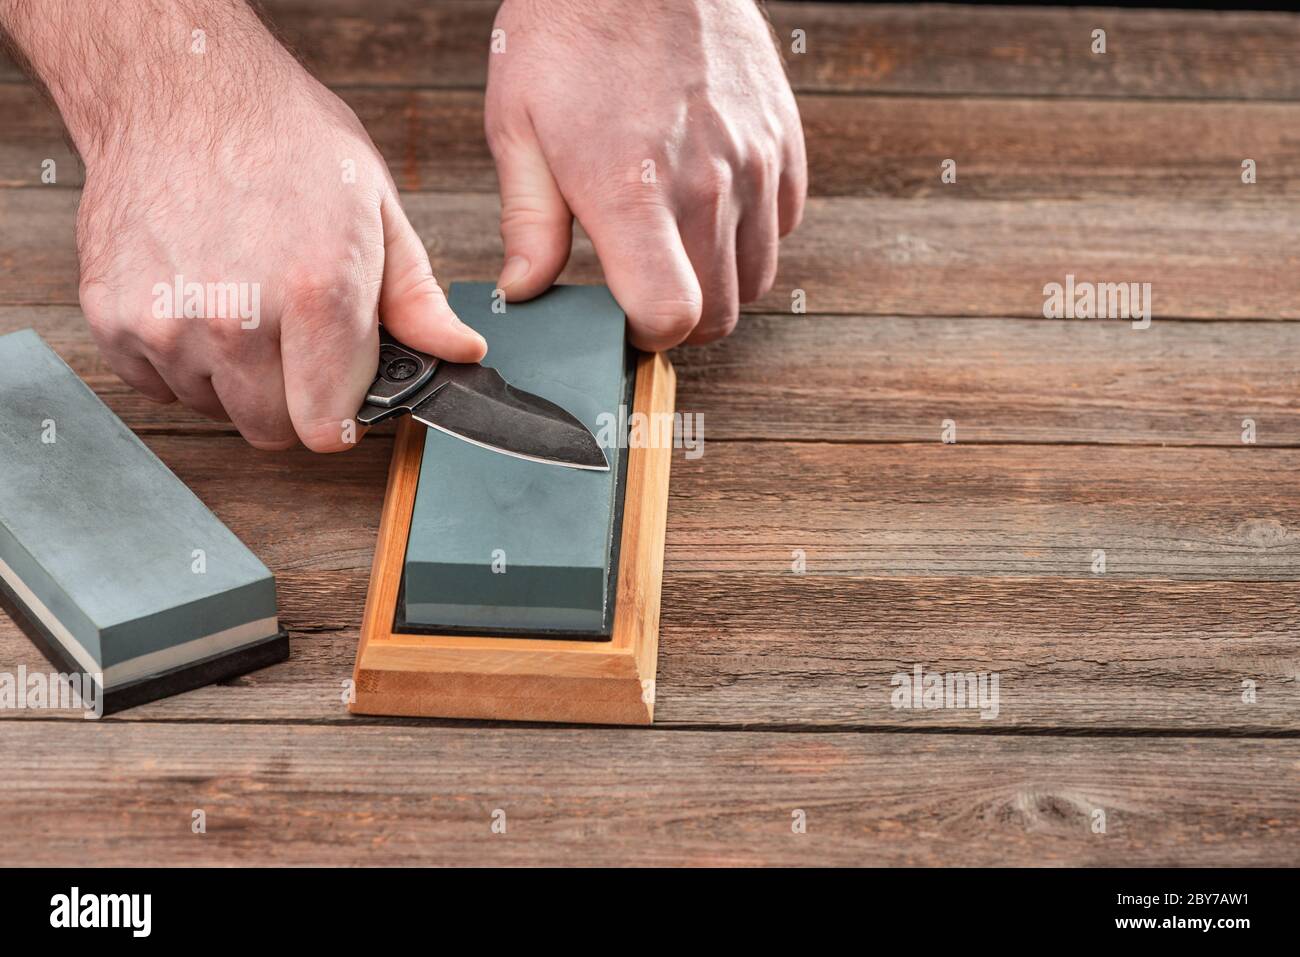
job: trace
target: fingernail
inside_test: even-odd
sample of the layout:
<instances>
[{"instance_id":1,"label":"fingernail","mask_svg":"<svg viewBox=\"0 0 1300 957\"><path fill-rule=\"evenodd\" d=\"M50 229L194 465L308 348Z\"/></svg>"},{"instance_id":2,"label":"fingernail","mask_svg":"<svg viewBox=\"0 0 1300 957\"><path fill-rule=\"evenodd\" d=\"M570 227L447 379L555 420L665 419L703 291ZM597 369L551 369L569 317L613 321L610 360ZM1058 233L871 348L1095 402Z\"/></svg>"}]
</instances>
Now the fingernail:
<instances>
[{"instance_id":1,"label":"fingernail","mask_svg":"<svg viewBox=\"0 0 1300 957\"><path fill-rule=\"evenodd\" d=\"M508 290L509 286L523 278L527 275L530 265L529 260L522 256L516 255L508 258L505 263L499 280L498 287L503 290Z\"/></svg>"}]
</instances>

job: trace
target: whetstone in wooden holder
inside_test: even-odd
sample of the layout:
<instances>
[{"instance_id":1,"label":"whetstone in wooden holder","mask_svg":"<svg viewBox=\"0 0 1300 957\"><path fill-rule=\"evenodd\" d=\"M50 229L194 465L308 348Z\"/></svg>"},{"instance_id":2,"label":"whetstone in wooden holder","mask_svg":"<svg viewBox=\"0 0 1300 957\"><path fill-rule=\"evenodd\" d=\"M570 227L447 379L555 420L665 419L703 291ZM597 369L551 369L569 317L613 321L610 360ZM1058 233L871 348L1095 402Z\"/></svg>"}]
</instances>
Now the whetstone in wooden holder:
<instances>
[{"instance_id":1,"label":"whetstone in wooden holder","mask_svg":"<svg viewBox=\"0 0 1300 957\"><path fill-rule=\"evenodd\" d=\"M354 673L355 694L349 710L363 714L647 725L652 722L671 447L624 447L615 508L622 515L605 561L616 573L609 576L612 600L606 633L565 635L553 628L504 630L494 608L483 609L483 619L494 624L478 633L461 620L446 629L408 624L406 584L429 590L426 568L448 569L449 582L476 581L456 565L416 565L411 539L413 515L420 535L433 536L427 518L439 510L437 501L416 503L423 468L443 466L442 456L426 456L426 442L443 443L430 450L446 456L489 456L495 470L498 456L437 433L406 417L398 426ZM485 364L497 366L509 381L568 407L562 382L548 394L545 381L519 381L520 365L509 368L510 350L565 349L565 344L536 334L546 327L529 324L529 317L558 317L568 303L596 303L604 323L618 322L617 353L599 361L625 362L621 313L605 291L606 308L590 287L560 287L533 304L509 305L510 318L493 317L484 307L491 285L455 285L450 298L460 317L486 335L490 348ZM634 353L629 411L649 416L673 415L676 377L666 356ZM553 474L573 472L535 463L521 463L531 473L500 464L507 487L499 497L528 493L530 482L557 482ZM524 620L550 622L545 609L524 609ZM425 478L425 496L432 481L447 482L444 468ZM452 518L436 520L439 529L465 530ZM512 513L510 523L528 522L528 514ZM527 579L501 577L502 587ZM572 590L576 572L564 568ZM445 607L412 603L411 608ZM604 334L608 324L590 327ZM484 565L491 557L481 548Z\"/></svg>"}]
</instances>

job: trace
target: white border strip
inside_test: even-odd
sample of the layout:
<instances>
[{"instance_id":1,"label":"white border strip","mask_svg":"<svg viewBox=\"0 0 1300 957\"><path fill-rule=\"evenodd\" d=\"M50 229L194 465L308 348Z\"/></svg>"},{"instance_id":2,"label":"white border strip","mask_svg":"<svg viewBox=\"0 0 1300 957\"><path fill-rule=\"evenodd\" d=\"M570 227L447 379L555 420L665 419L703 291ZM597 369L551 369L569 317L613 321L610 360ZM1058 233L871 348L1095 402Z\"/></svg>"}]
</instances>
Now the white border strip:
<instances>
[{"instance_id":1,"label":"white border strip","mask_svg":"<svg viewBox=\"0 0 1300 957\"><path fill-rule=\"evenodd\" d=\"M272 637L279 631L278 618L271 616L132 658L102 670L105 690L143 678L149 677ZM0 557L0 575L26 607L51 634L59 641L85 673L98 674L101 670L85 647L80 642L28 587L4 560Z\"/></svg>"}]
</instances>

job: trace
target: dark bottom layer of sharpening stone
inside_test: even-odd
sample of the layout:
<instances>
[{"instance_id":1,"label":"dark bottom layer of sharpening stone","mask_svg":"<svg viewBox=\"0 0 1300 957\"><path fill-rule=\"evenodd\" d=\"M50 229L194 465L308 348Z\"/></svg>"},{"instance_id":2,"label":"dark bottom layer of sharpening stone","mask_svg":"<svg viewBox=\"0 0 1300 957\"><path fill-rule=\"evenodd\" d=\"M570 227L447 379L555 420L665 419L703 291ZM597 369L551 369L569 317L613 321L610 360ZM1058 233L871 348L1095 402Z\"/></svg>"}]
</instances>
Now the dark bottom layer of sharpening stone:
<instances>
[{"instance_id":1,"label":"dark bottom layer of sharpening stone","mask_svg":"<svg viewBox=\"0 0 1300 957\"><path fill-rule=\"evenodd\" d=\"M245 674L288 659L290 647L287 632L283 630L258 642L148 677L101 691L102 713L106 715ZM0 606L50 663L63 674L81 674L82 667L21 601L4 580L0 578Z\"/></svg>"}]
</instances>

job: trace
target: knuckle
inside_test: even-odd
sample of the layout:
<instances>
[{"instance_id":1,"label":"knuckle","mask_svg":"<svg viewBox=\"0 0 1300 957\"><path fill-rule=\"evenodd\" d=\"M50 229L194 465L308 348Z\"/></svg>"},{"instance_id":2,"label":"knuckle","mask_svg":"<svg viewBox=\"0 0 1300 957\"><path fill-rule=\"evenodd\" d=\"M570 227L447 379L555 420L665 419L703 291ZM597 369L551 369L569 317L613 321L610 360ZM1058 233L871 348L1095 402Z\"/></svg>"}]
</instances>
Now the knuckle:
<instances>
[{"instance_id":1,"label":"knuckle","mask_svg":"<svg viewBox=\"0 0 1300 957\"><path fill-rule=\"evenodd\" d=\"M639 181L613 181L608 178L600 182L597 189L586 195L576 195L574 210L580 220L589 209L602 207L614 210L626 218L650 221L672 207L671 197L658 183L646 184Z\"/></svg>"},{"instance_id":2,"label":"knuckle","mask_svg":"<svg viewBox=\"0 0 1300 957\"><path fill-rule=\"evenodd\" d=\"M101 347L113 352L126 353L130 352L130 344L135 337L134 331L129 323L123 321L117 295L110 287L101 283L83 283L79 290L79 299L82 311L93 337Z\"/></svg>"},{"instance_id":3,"label":"knuckle","mask_svg":"<svg viewBox=\"0 0 1300 957\"><path fill-rule=\"evenodd\" d=\"M116 311L116 296L107 284L99 281L83 281L79 288L79 300L84 316L94 325L106 324Z\"/></svg>"},{"instance_id":4,"label":"knuckle","mask_svg":"<svg viewBox=\"0 0 1300 957\"><path fill-rule=\"evenodd\" d=\"M511 94L510 90L501 84L489 82L484 92L483 109L483 129L487 143L494 156L498 154L498 150L513 150L528 147L536 136L526 100ZM492 56L493 67L506 58Z\"/></svg>"},{"instance_id":5,"label":"knuckle","mask_svg":"<svg viewBox=\"0 0 1300 957\"><path fill-rule=\"evenodd\" d=\"M286 312L300 314L335 313L344 309L354 300L356 294L352 285L345 277L334 271L309 268L295 270L286 277L284 289L284 304Z\"/></svg>"},{"instance_id":6,"label":"knuckle","mask_svg":"<svg viewBox=\"0 0 1300 957\"><path fill-rule=\"evenodd\" d=\"M241 365L252 358L258 338L255 334L242 328L238 322L223 319L208 321L208 341L214 355L230 364Z\"/></svg>"},{"instance_id":7,"label":"knuckle","mask_svg":"<svg viewBox=\"0 0 1300 957\"><path fill-rule=\"evenodd\" d=\"M761 149L755 149L746 153L744 157L740 162L738 171L742 180L748 184L760 186L775 182L779 165L777 156L775 152Z\"/></svg>"},{"instance_id":8,"label":"knuckle","mask_svg":"<svg viewBox=\"0 0 1300 957\"><path fill-rule=\"evenodd\" d=\"M179 358L183 350L184 338L183 320L173 319L150 319L140 321L140 330L135 334L147 354L165 362L171 362Z\"/></svg>"},{"instance_id":9,"label":"knuckle","mask_svg":"<svg viewBox=\"0 0 1300 957\"><path fill-rule=\"evenodd\" d=\"M688 177L684 191L686 203L692 208L714 208L730 197L734 185L735 175L729 163L711 162Z\"/></svg>"},{"instance_id":10,"label":"knuckle","mask_svg":"<svg viewBox=\"0 0 1300 957\"><path fill-rule=\"evenodd\" d=\"M555 204L544 203L532 198L513 195L503 203L501 218L501 230L503 235L527 229L542 227L552 227L563 224L567 226L567 214Z\"/></svg>"},{"instance_id":11,"label":"knuckle","mask_svg":"<svg viewBox=\"0 0 1300 957\"><path fill-rule=\"evenodd\" d=\"M523 139L516 133L513 113L509 104L505 103L490 94L484 117L484 128L485 138L491 154L495 157L501 157L513 150L519 149L523 143Z\"/></svg>"},{"instance_id":12,"label":"knuckle","mask_svg":"<svg viewBox=\"0 0 1300 957\"><path fill-rule=\"evenodd\" d=\"M115 354L130 355L136 351L137 337L132 329L119 321L100 317L94 317L87 315L87 321L93 338L102 351Z\"/></svg>"},{"instance_id":13,"label":"knuckle","mask_svg":"<svg viewBox=\"0 0 1300 957\"><path fill-rule=\"evenodd\" d=\"M404 300L417 300L429 306L442 306L445 302L445 295L433 274L427 269L420 268L411 272L402 283L398 293Z\"/></svg>"}]
</instances>

